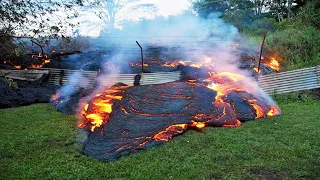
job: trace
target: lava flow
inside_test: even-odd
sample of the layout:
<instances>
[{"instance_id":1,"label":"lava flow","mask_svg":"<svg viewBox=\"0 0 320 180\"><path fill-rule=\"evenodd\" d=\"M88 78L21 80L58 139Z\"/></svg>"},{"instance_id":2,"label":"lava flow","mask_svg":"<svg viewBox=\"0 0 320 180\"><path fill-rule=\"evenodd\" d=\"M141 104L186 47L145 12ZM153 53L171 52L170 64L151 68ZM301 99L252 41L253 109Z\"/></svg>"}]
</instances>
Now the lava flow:
<instances>
[{"instance_id":1,"label":"lava flow","mask_svg":"<svg viewBox=\"0 0 320 180\"><path fill-rule=\"evenodd\" d=\"M245 76L237 74L226 72L221 73L215 74L205 80L205 81L211 83L207 87L214 90L218 93L216 100L217 101L230 104L230 105L237 114L239 119L244 118L242 112L238 108L240 107L236 105L245 102L255 110L254 114L256 119L262 118L268 116L272 116L280 114L280 110L276 106L272 105L268 105L264 99L256 97L252 94L247 93L247 89L243 88L243 83L247 80ZM237 102L232 99L236 96L241 98L236 98ZM244 101L239 103L239 100ZM253 113L248 114L253 116Z\"/></svg>"},{"instance_id":2,"label":"lava flow","mask_svg":"<svg viewBox=\"0 0 320 180\"><path fill-rule=\"evenodd\" d=\"M172 139L172 138L189 130L198 130L207 127L238 127L243 122L280 114L279 108L262 93L259 93L259 87L250 85L258 84L245 76L229 72L224 72L218 73L213 71L207 72L210 65L211 59L207 58L204 62L198 64L185 61L180 62L198 68L180 68L183 74L195 74L194 79L190 79L186 78L179 82L139 86L114 86L107 88L103 91L83 97L87 101L82 100L78 109L78 117L80 120L78 127L89 133L82 145L83 153L100 161L113 161L124 155L128 154L166 142ZM66 104L75 104L73 100L66 101L58 94L53 98L56 108L62 100ZM156 63L163 67L163 64L158 61L152 60L148 67L152 66ZM171 63L163 63L171 67ZM201 74L201 78L196 77ZM130 64L134 66L138 64Z\"/></svg>"},{"instance_id":3,"label":"lava flow","mask_svg":"<svg viewBox=\"0 0 320 180\"><path fill-rule=\"evenodd\" d=\"M80 105L81 109L80 115L81 113L82 119L80 116L79 128L89 127L92 132L93 132L96 127L99 127L104 124L109 120L110 115L112 111L113 102L116 100L121 100L122 98L123 88L126 88L122 86L119 87L113 87L95 95L96 96L92 98L90 102L83 102L81 106Z\"/></svg>"}]
</instances>

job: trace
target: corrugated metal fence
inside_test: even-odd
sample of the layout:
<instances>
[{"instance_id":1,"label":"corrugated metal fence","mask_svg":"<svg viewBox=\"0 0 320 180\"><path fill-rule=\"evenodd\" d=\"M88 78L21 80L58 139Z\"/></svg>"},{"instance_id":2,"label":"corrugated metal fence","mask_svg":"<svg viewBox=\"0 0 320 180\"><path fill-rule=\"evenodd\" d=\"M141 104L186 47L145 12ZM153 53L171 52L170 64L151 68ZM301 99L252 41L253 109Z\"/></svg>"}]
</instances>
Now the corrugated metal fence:
<instances>
[{"instance_id":1,"label":"corrugated metal fence","mask_svg":"<svg viewBox=\"0 0 320 180\"><path fill-rule=\"evenodd\" d=\"M312 89L320 88L320 65L315 67L296 70L272 74L259 77L258 79L260 87L266 92L270 94L277 94ZM79 85L79 81L73 81L70 77L77 73L81 75L81 85L85 87L92 87L96 80L98 74L94 71L81 71L77 70L57 69L46 69L50 71L49 76L48 83L52 85L60 85L64 84ZM175 71L173 72L168 72L146 73L141 74L140 85L159 84L177 81L180 79L180 71ZM133 85L136 74L112 74L99 77L101 82L105 85L112 85L121 82L128 85Z\"/></svg>"},{"instance_id":2,"label":"corrugated metal fence","mask_svg":"<svg viewBox=\"0 0 320 180\"><path fill-rule=\"evenodd\" d=\"M82 71L78 70L56 69L51 69L50 67L49 71L50 71L48 80L48 84L53 85L62 85L66 84L75 85L80 85L86 87L92 87L96 80L98 73L95 71ZM179 71L175 71L171 72L167 72L147 73L141 73L140 85L160 84L164 83L177 81L180 80L180 76L181 72ZM134 84L134 79L137 74L111 74L107 75L103 75L99 76L99 83L106 86L111 85L118 83L123 83L130 86ZM75 77L81 77L81 84L77 81Z\"/></svg>"},{"instance_id":3,"label":"corrugated metal fence","mask_svg":"<svg viewBox=\"0 0 320 180\"><path fill-rule=\"evenodd\" d=\"M270 94L278 94L303 90L313 89L320 88L320 65L314 67L284 72L277 73L268 75L262 76L258 78L260 87L266 92Z\"/></svg>"}]
</instances>

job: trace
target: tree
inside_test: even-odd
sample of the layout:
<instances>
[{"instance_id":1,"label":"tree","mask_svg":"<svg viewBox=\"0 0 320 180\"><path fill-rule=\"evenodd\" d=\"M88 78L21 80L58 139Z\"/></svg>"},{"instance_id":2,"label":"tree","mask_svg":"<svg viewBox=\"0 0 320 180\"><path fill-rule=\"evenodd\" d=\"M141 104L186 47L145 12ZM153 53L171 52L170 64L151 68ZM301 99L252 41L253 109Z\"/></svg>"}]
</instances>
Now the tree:
<instances>
[{"instance_id":1,"label":"tree","mask_svg":"<svg viewBox=\"0 0 320 180\"><path fill-rule=\"evenodd\" d=\"M194 1L193 8L199 15L203 17L207 17L210 13L215 12L220 12L224 20L233 24L238 28L241 30L242 29L252 20L254 4L249 0L199 0L195 2Z\"/></svg>"},{"instance_id":2,"label":"tree","mask_svg":"<svg viewBox=\"0 0 320 180\"><path fill-rule=\"evenodd\" d=\"M97 14L99 18L103 21L107 28L106 29L108 33L112 33L114 31L116 23L124 19L125 16L129 13L139 8L150 9L155 9L155 8L154 4L141 4L137 3L141 0L88 0L84 3L92 9L96 15Z\"/></svg>"},{"instance_id":3,"label":"tree","mask_svg":"<svg viewBox=\"0 0 320 180\"><path fill-rule=\"evenodd\" d=\"M47 1L29 0L1 0L0 7L0 60L4 60L13 59L17 56L19 56L19 52L17 50L17 44L13 42L15 36L26 37L30 37L49 36L53 37L62 36L66 33L66 29L73 28L75 24L69 22L66 20L73 17L77 14L73 9L73 5L78 5L77 1L73 0L63 1L59 1L51 0ZM57 12L63 12L64 17L58 14Z\"/></svg>"},{"instance_id":4,"label":"tree","mask_svg":"<svg viewBox=\"0 0 320 180\"><path fill-rule=\"evenodd\" d=\"M198 0L194 2L193 3L193 10L197 12L200 16L205 17L207 17L210 13L215 12L221 12L221 13L225 12L228 8L228 1L220 0Z\"/></svg>"},{"instance_id":5,"label":"tree","mask_svg":"<svg viewBox=\"0 0 320 180\"><path fill-rule=\"evenodd\" d=\"M0 4L0 28L6 32L10 32L14 35L25 36L48 35L56 36L65 28L73 27L75 25L65 20L72 18L78 14L73 10L73 6L77 5L77 1L73 0L63 1L52 1L50 0L45 2L34 0L3 0ZM64 17L56 13L57 12L63 12Z\"/></svg>"}]
</instances>

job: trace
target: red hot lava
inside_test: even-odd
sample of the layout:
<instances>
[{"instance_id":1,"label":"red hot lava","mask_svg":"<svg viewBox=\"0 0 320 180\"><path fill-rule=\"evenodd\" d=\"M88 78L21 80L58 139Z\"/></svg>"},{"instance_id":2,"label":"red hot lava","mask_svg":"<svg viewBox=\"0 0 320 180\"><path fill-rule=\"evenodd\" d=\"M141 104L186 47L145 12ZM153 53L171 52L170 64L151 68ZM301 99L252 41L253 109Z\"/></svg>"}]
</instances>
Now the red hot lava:
<instances>
[{"instance_id":1,"label":"red hot lava","mask_svg":"<svg viewBox=\"0 0 320 180\"><path fill-rule=\"evenodd\" d=\"M90 100L81 104L78 116L80 120L79 127L87 129L91 133L83 143L83 150L85 154L101 161L110 161L118 159L120 156L159 144L170 140L175 136L184 132L190 129L201 129L208 126L215 127L236 127L241 125L241 122L280 114L279 108L270 102L264 97L247 90L244 86L247 79L245 76L228 72L224 72L220 73L210 72L205 80L201 81L183 82L179 82L156 85L140 86L113 86L101 92L92 95ZM199 63L197 67L210 64L211 60L207 59L204 64Z\"/></svg>"}]
</instances>

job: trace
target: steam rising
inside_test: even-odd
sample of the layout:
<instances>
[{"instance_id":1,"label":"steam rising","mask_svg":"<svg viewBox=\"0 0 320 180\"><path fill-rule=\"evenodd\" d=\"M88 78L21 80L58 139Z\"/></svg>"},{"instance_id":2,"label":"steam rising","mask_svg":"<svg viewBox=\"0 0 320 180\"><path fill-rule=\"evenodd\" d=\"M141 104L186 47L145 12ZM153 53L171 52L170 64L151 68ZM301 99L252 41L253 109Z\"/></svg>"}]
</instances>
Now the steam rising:
<instances>
[{"instance_id":1,"label":"steam rising","mask_svg":"<svg viewBox=\"0 0 320 180\"><path fill-rule=\"evenodd\" d=\"M206 56L212 58L212 72L229 72L243 75L247 77L252 76L248 70L239 70L239 51L234 48L235 40L240 37L238 30L233 25L225 23L220 17L220 13L213 13L205 19L189 13L185 13L177 16L169 16L168 18L158 17L152 20L144 20L137 22L128 22L123 24L122 30L118 30L110 34L101 34L98 38L91 41L90 51L100 50L99 61L101 67L100 72L105 75L100 76L97 81L102 78L104 79L108 78L108 74L127 73L137 73L131 71L130 62L140 62L140 50L134 41L138 41L143 47L145 53L151 52L147 49L151 47L158 47L161 51L157 58L161 61L179 59L190 60L196 62L203 62ZM236 85L249 92L255 94L272 104L276 104L261 90L256 81L245 79ZM67 85L59 91L68 95L72 92L73 88ZM107 87L95 87L94 94ZM79 81L80 75L74 73L74 81ZM86 101L90 100L91 96L87 96Z\"/></svg>"}]
</instances>

